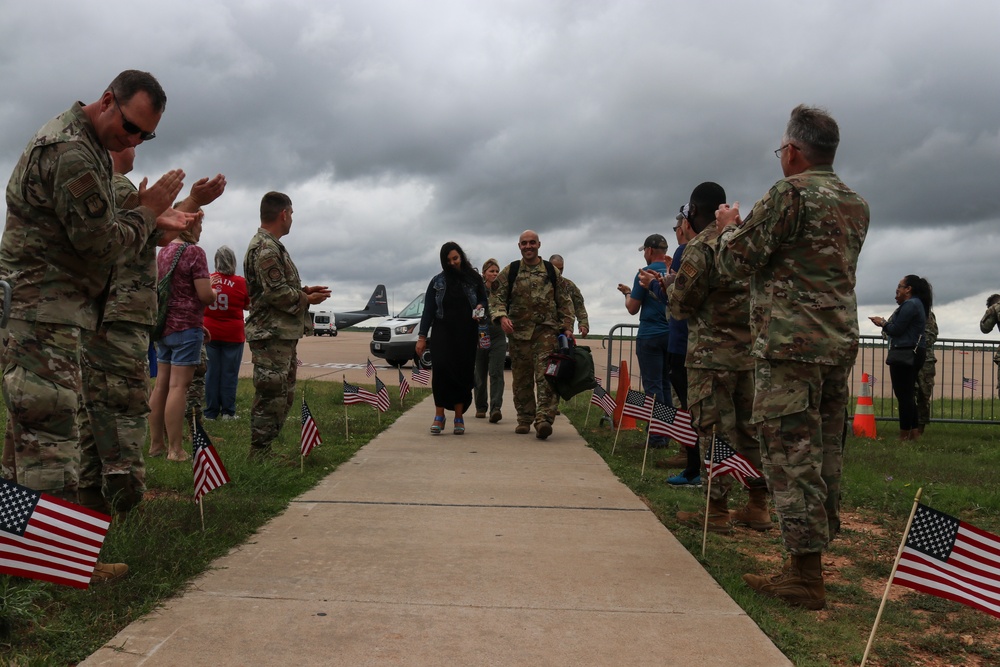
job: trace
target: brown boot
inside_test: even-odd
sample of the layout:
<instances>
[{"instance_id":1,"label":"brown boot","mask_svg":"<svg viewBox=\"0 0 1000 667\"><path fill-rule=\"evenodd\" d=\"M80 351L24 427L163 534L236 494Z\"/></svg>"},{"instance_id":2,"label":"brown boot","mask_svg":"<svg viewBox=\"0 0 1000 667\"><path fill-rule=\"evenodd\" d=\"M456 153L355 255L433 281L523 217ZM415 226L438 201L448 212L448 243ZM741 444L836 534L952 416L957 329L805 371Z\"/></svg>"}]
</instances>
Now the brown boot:
<instances>
[{"instance_id":1,"label":"brown boot","mask_svg":"<svg viewBox=\"0 0 1000 667\"><path fill-rule=\"evenodd\" d=\"M922 428L915 428L910 430L910 435L909 439L913 441L919 440L922 434Z\"/></svg>"},{"instance_id":2,"label":"brown boot","mask_svg":"<svg viewBox=\"0 0 1000 667\"><path fill-rule=\"evenodd\" d=\"M754 530L763 531L772 529L773 525L768 507L768 491L766 487L750 489L748 502L746 506L731 512L731 519L735 525L748 526Z\"/></svg>"},{"instance_id":3,"label":"brown boot","mask_svg":"<svg viewBox=\"0 0 1000 667\"><path fill-rule=\"evenodd\" d=\"M813 610L819 610L825 608L825 592L821 564L821 553L817 552L792 556L788 567L780 573L771 577L749 574L744 574L743 579L751 588L764 595L780 599L791 605Z\"/></svg>"},{"instance_id":4,"label":"brown boot","mask_svg":"<svg viewBox=\"0 0 1000 667\"><path fill-rule=\"evenodd\" d=\"M901 430L899 436L899 441L907 441L911 440L911 432L908 428L907 430Z\"/></svg>"},{"instance_id":5,"label":"brown boot","mask_svg":"<svg viewBox=\"0 0 1000 667\"><path fill-rule=\"evenodd\" d=\"M687 456L683 451L666 459L659 460L655 463L655 467L668 469L683 468L687 466Z\"/></svg>"},{"instance_id":6,"label":"brown boot","mask_svg":"<svg viewBox=\"0 0 1000 667\"><path fill-rule=\"evenodd\" d=\"M106 563L98 562L92 574L90 585L110 583L122 578L127 575L129 567L123 563Z\"/></svg>"},{"instance_id":7,"label":"brown boot","mask_svg":"<svg viewBox=\"0 0 1000 667\"><path fill-rule=\"evenodd\" d=\"M717 499L710 499L709 504L709 511L707 528L709 532L720 534L731 534L733 530L727 505L727 497ZM702 529L705 525L703 512L677 512L676 517L679 521L692 528Z\"/></svg>"}]
</instances>

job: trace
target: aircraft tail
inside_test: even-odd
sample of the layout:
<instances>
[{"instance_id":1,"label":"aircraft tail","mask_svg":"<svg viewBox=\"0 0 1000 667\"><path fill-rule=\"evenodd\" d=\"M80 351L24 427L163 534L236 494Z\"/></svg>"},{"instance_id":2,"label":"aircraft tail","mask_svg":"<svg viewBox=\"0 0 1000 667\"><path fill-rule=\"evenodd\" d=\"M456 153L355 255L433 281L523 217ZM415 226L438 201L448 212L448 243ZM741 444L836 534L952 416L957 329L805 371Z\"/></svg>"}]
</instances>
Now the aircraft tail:
<instances>
[{"instance_id":1,"label":"aircraft tail","mask_svg":"<svg viewBox=\"0 0 1000 667\"><path fill-rule=\"evenodd\" d=\"M382 284L378 284L364 309L365 313L374 316L389 316L386 287Z\"/></svg>"}]
</instances>

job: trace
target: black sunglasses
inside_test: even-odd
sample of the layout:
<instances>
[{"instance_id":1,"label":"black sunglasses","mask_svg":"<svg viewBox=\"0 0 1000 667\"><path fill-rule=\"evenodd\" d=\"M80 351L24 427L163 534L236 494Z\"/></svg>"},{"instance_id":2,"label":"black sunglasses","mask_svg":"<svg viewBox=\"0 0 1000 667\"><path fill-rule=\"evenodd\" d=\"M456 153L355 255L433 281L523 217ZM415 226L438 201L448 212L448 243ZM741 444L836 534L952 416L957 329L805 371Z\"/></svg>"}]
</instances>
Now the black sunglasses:
<instances>
[{"instance_id":1,"label":"black sunglasses","mask_svg":"<svg viewBox=\"0 0 1000 667\"><path fill-rule=\"evenodd\" d=\"M122 128L129 134L138 134L142 141L147 141L156 137L156 132L146 132L127 119L117 99L115 91L112 89L111 91L116 105L122 118Z\"/></svg>"}]
</instances>

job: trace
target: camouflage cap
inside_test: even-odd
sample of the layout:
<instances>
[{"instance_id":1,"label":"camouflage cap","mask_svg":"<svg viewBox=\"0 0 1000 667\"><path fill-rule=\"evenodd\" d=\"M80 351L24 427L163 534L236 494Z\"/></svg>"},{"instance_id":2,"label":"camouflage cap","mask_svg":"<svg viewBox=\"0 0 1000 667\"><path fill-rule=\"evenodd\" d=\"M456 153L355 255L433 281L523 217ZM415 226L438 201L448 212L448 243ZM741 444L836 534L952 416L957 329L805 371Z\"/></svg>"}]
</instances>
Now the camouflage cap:
<instances>
[{"instance_id":1,"label":"camouflage cap","mask_svg":"<svg viewBox=\"0 0 1000 667\"><path fill-rule=\"evenodd\" d=\"M664 236L660 234L652 234L647 237L643 245L637 249L642 252L646 248L653 248L665 250L668 248L668 244Z\"/></svg>"}]
</instances>

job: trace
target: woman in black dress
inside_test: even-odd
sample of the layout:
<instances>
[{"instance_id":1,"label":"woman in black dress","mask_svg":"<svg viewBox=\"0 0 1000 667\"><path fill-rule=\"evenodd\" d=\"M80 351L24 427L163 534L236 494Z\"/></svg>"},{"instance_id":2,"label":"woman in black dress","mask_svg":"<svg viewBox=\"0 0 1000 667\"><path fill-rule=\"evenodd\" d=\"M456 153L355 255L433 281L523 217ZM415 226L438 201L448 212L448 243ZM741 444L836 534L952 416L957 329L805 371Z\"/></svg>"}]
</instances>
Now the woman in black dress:
<instances>
[{"instance_id":1,"label":"woman in black dress","mask_svg":"<svg viewBox=\"0 0 1000 667\"><path fill-rule=\"evenodd\" d=\"M445 424L445 409L454 410L454 434L464 434L464 410L471 404L475 362L478 339L478 321L484 317L487 297L483 280L469 262L460 246L454 242L447 242L441 247L440 256L443 271L431 280L426 292L415 353L419 359L426 348L428 335L433 327L433 364L432 387L435 404L435 415L431 430L431 434L440 434Z\"/></svg>"}]
</instances>

